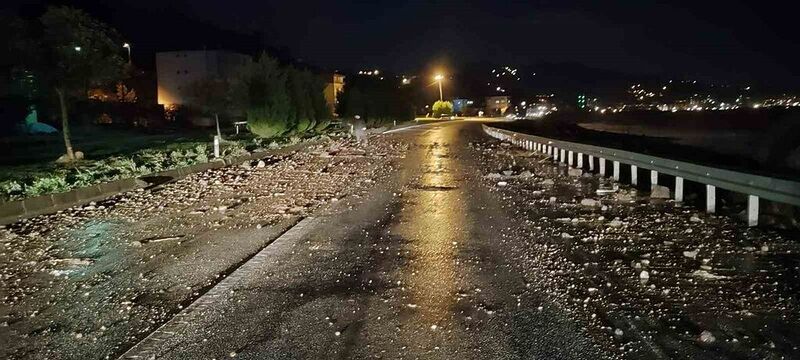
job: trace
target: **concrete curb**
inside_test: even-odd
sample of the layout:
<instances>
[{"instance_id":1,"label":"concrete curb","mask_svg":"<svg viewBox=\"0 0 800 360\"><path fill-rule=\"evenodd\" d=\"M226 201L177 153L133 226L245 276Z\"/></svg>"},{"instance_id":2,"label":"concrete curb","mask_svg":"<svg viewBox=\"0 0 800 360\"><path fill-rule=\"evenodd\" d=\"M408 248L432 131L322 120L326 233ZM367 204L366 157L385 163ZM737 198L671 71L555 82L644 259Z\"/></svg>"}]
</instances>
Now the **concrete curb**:
<instances>
[{"instance_id":1,"label":"concrete curb","mask_svg":"<svg viewBox=\"0 0 800 360\"><path fill-rule=\"evenodd\" d=\"M315 140L292 145L279 149L256 152L246 155L213 160L205 163L148 174L138 178L128 178L77 188L67 192L44 195L14 201L0 202L0 225L9 224L27 218L44 214L54 213L75 206L107 198L117 194L146 187L149 183L141 179L152 177L166 177L172 181L177 180L192 174L242 163L248 161L264 158L268 156L289 154L306 147L318 144L322 140Z\"/></svg>"}]
</instances>

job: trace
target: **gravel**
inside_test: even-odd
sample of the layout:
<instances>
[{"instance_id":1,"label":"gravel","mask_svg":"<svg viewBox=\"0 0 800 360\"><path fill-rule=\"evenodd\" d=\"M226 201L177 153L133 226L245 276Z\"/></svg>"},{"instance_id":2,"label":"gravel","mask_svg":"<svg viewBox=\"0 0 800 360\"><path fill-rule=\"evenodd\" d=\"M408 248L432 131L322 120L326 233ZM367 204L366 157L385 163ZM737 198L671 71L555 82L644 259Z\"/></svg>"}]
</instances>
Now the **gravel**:
<instances>
[{"instance_id":1,"label":"gravel","mask_svg":"<svg viewBox=\"0 0 800 360\"><path fill-rule=\"evenodd\" d=\"M152 331L234 268L300 219L326 204L348 196L358 196L368 190L375 180L392 171L395 162L407 148L406 144L376 140L364 146L343 138L291 154L267 158L240 165L207 171L149 189L127 192L102 201L20 221L0 228L0 293L3 305L0 309L0 337L5 345L0 346L0 358L69 358L96 359L116 356Z\"/></svg>"}]
</instances>

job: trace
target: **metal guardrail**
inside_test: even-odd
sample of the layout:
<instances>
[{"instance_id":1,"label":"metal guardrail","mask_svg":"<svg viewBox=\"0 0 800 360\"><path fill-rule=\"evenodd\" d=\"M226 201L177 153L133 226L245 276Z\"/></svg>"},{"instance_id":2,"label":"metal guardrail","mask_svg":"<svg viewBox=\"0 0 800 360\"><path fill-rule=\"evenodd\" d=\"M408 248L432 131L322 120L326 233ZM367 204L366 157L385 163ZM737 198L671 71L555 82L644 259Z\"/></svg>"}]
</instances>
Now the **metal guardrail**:
<instances>
[{"instance_id":1,"label":"metal guardrail","mask_svg":"<svg viewBox=\"0 0 800 360\"><path fill-rule=\"evenodd\" d=\"M483 125L484 131L491 136L514 143L527 149L551 154L553 149L572 152L581 156L586 155L615 162L615 176L619 174L618 164L621 163L653 171L657 183L657 172L676 176L676 185L680 184L680 200L682 200L683 179L707 185L708 192L707 199L709 212L713 212L714 187L720 188L750 195L748 209L750 225L756 225L758 209L758 198L800 206L800 182L786 180L711 167L628 151L553 139L506 130ZM557 151L553 156L558 159L559 155ZM570 154L570 166L573 158ZM582 157L578 163L582 165ZM564 155L560 155L563 161Z\"/></svg>"}]
</instances>

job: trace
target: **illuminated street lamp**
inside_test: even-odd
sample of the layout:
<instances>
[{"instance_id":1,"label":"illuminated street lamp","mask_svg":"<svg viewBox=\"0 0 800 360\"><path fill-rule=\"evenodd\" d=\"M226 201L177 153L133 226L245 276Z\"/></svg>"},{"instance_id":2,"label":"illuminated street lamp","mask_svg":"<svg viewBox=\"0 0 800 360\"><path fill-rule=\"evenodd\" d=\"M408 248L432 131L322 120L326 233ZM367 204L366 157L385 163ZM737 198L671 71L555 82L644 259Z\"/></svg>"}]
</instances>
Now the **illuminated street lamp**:
<instances>
[{"instance_id":1,"label":"illuminated street lamp","mask_svg":"<svg viewBox=\"0 0 800 360\"><path fill-rule=\"evenodd\" d=\"M132 63L131 56L131 48L130 44L126 42L126 43L123 44L123 48L126 48L128 53L128 61L130 65Z\"/></svg>"},{"instance_id":2,"label":"illuminated street lamp","mask_svg":"<svg viewBox=\"0 0 800 360\"><path fill-rule=\"evenodd\" d=\"M439 90L440 96L440 101L443 101L442 82L442 81L444 78L444 76L440 74L436 74L434 78L438 83Z\"/></svg>"}]
</instances>

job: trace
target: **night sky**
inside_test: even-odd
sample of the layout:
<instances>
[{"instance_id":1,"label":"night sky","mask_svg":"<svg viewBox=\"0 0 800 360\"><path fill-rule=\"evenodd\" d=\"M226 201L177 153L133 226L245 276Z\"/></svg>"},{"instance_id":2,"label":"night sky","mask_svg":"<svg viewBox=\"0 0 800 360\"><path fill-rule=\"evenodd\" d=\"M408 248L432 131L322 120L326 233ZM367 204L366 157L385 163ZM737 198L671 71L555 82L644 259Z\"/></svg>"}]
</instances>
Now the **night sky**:
<instances>
[{"instance_id":1,"label":"night sky","mask_svg":"<svg viewBox=\"0 0 800 360\"><path fill-rule=\"evenodd\" d=\"M156 50L173 50L183 45L236 48L269 46L282 49L293 57L323 68L350 71L365 68L377 68L402 73L418 72L437 65L456 66L474 62L486 62L526 66L542 63L574 63L589 67L637 75L691 78L728 82L749 82L796 87L800 81L797 20L794 11L777 2L708 1L676 2L629 1L625 2L589 1L472 2L468 1L423 2L379 1L352 2L194 0L190 1L117 0L66 2L100 17L119 29L134 45L134 56L148 60ZM210 28L259 35L228 40ZM38 5L44 1L28 1Z\"/></svg>"}]
</instances>

